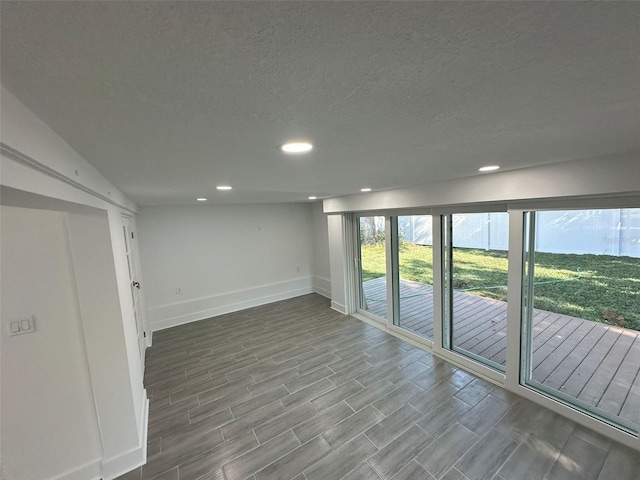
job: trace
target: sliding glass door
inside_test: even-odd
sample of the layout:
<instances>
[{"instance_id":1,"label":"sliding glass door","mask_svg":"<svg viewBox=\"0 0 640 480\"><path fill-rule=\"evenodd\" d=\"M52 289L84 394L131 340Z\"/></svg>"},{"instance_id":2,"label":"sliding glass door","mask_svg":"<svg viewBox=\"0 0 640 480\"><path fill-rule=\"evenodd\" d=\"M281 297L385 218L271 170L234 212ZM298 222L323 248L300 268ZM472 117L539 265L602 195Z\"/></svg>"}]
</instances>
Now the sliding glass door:
<instances>
[{"instance_id":1,"label":"sliding glass door","mask_svg":"<svg viewBox=\"0 0 640 480\"><path fill-rule=\"evenodd\" d=\"M357 258L359 308L382 319L387 319L387 284L386 227L385 216L364 216L357 218L357 239L358 243Z\"/></svg>"},{"instance_id":2,"label":"sliding glass door","mask_svg":"<svg viewBox=\"0 0 640 480\"><path fill-rule=\"evenodd\" d=\"M392 217L393 232L392 237L392 251L394 271L394 287L393 291L394 305L394 325L425 338L433 339L433 250L432 219L431 215L412 215L406 216Z\"/></svg>"},{"instance_id":3,"label":"sliding glass door","mask_svg":"<svg viewBox=\"0 0 640 480\"><path fill-rule=\"evenodd\" d=\"M504 212L489 212L442 215L443 254L443 344L445 348L455 351L494 369L504 373L506 362L508 243L508 214Z\"/></svg>"},{"instance_id":4,"label":"sliding glass door","mask_svg":"<svg viewBox=\"0 0 640 480\"><path fill-rule=\"evenodd\" d=\"M529 212L525 216L525 254L523 286L523 363L521 383L630 432L637 433L640 415L640 209L602 209L596 210L542 211Z\"/></svg>"}]
</instances>

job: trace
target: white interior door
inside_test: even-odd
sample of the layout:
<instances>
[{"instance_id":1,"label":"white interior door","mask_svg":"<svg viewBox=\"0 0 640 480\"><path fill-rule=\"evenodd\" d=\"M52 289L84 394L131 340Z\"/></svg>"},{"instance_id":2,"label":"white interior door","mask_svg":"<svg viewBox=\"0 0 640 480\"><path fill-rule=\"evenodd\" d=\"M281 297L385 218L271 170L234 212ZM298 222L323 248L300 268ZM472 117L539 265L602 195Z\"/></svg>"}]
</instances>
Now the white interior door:
<instances>
[{"instance_id":1,"label":"white interior door","mask_svg":"<svg viewBox=\"0 0 640 480\"><path fill-rule=\"evenodd\" d=\"M135 234L132 228L132 223L130 217L123 215L123 232L125 240L126 252L133 306L133 310L135 319L141 363L144 371L145 350L146 344L146 333L144 328L140 306L140 292L141 286L139 280L137 269L137 263L134 254L135 250L132 246Z\"/></svg>"}]
</instances>

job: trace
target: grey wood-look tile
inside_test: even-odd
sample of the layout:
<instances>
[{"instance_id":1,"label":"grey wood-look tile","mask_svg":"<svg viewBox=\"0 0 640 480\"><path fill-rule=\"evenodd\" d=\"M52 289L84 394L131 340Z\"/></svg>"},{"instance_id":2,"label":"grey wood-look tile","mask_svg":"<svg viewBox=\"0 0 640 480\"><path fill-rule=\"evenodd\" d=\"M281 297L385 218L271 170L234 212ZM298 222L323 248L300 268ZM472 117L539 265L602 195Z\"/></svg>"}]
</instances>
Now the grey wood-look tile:
<instances>
[{"instance_id":1,"label":"grey wood-look tile","mask_svg":"<svg viewBox=\"0 0 640 480\"><path fill-rule=\"evenodd\" d=\"M306 403L294 408L284 410L282 414L263 423L259 426L253 429L260 443L263 443L285 431L292 429L315 415L317 411L311 404Z\"/></svg>"},{"instance_id":2,"label":"grey wood-look tile","mask_svg":"<svg viewBox=\"0 0 640 480\"><path fill-rule=\"evenodd\" d=\"M306 373L320 366L335 362L339 360L339 357L335 355L330 347L326 347L324 348L313 348L310 352L303 354L296 358L300 365L298 368L299 373ZM301 372L301 370L306 368L311 369L306 371Z\"/></svg>"},{"instance_id":3,"label":"grey wood-look tile","mask_svg":"<svg viewBox=\"0 0 640 480\"><path fill-rule=\"evenodd\" d=\"M377 366L377 367L368 371L367 372L356 377L356 380L364 386L367 387L380 383L386 377L401 368L398 364L392 363L391 362L381 366Z\"/></svg>"},{"instance_id":4,"label":"grey wood-look tile","mask_svg":"<svg viewBox=\"0 0 640 480\"><path fill-rule=\"evenodd\" d=\"M380 478L374 470L373 470L368 463L361 463L359 466L343 478L342 480L380 480Z\"/></svg>"},{"instance_id":5,"label":"grey wood-look tile","mask_svg":"<svg viewBox=\"0 0 640 480\"><path fill-rule=\"evenodd\" d=\"M262 470L255 474L256 480L276 480L289 479L302 472L327 455L333 450L321 435L310 441L282 457Z\"/></svg>"},{"instance_id":6,"label":"grey wood-look tile","mask_svg":"<svg viewBox=\"0 0 640 480\"><path fill-rule=\"evenodd\" d=\"M161 438L155 438L157 439L150 440L148 441L147 446L147 457L151 457L161 452Z\"/></svg>"},{"instance_id":7,"label":"grey wood-look tile","mask_svg":"<svg viewBox=\"0 0 640 480\"><path fill-rule=\"evenodd\" d=\"M214 425L206 425L206 428L202 428L202 424L191 424L187 426L172 432L162 437L162 455L169 455L174 452L179 452L182 450L189 450L192 452L196 450L200 450L197 454L202 453L224 442L220 429ZM220 421L230 421L225 419Z\"/></svg>"},{"instance_id":8,"label":"grey wood-look tile","mask_svg":"<svg viewBox=\"0 0 640 480\"><path fill-rule=\"evenodd\" d=\"M176 415L187 412L191 409L199 405L196 395L189 399L174 405L168 404L160 408L150 409L149 414L149 424L153 424L163 420L165 420Z\"/></svg>"},{"instance_id":9,"label":"grey wood-look tile","mask_svg":"<svg viewBox=\"0 0 640 480\"><path fill-rule=\"evenodd\" d=\"M393 412L375 425L365 431L368 438L379 448L385 445L398 436L417 422L425 418L420 412L409 404L405 404L397 410Z\"/></svg>"},{"instance_id":10,"label":"grey wood-look tile","mask_svg":"<svg viewBox=\"0 0 640 480\"><path fill-rule=\"evenodd\" d=\"M461 369L456 369L456 371L451 374L447 379L448 382L457 387L462 388L470 383L478 377Z\"/></svg>"},{"instance_id":11,"label":"grey wood-look tile","mask_svg":"<svg viewBox=\"0 0 640 480\"><path fill-rule=\"evenodd\" d=\"M327 379L325 378L294 393L281 398L281 401L285 407L289 408L297 406L308 401L312 400L329 391L335 388L335 385Z\"/></svg>"},{"instance_id":12,"label":"grey wood-look tile","mask_svg":"<svg viewBox=\"0 0 640 480\"><path fill-rule=\"evenodd\" d=\"M253 396L263 393L276 387L285 384L285 382L299 379L299 375L295 369L291 369L280 373L271 377L256 383L247 387ZM287 387L287 391L288 389L291 394L291 392Z\"/></svg>"},{"instance_id":13,"label":"grey wood-look tile","mask_svg":"<svg viewBox=\"0 0 640 480\"><path fill-rule=\"evenodd\" d=\"M423 420L419 421L418 425L433 436L438 436L445 432L454 423L472 408L472 407L454 397L451 397L425 415Z\"/></svg>"},{"instance_id":14,"label":"grey wood-look tile","mask_svg":"<svg viewBox=\"0 0 640 480\"><path fill-rule=\"evenodd\" d=\"M460 472L472 480L490 480L515 449L517 445L512 439L493 429L492 429L481 438L455 465Z\"/></svg>"},{"instance_id":15,"label":"grey wood-look tile","mask_svg":"<svg viewBox=\"0 0 640 480\"><path fill-rule=\"evenodd\" d=\"M425 414L429 414L434 409L452 397L459 389L445 380L441 380L441 381L427 390L421 395L411 400L412 405Z\"/></svg>"},{"instance_id":16,"label":"grey wood-look tile","mask_svg":"<svg viewBox=\"0 0 640 480\"><path fill-rule=\"evenodd\" d=\"M614 444L611 448L598 478L598 480L606 480L610 479L621 480L637 480L640 475L640 452L618 444Z\"/></svg>"},{"instance_id":17,"label":"grey wood-look tile","mask_svg":"<svg viewBox=\"0 0 640 480\"><path fill-rule=\"evenodd\" d=\"M360 392L346 399L347 404L357 411L365 407L382 398L396 388L396 385L384 379L371 384L371 385Z\"/></svg>"},{"instance_id":18,"label":"grey wood-look tile","mask_svg":"<svg viewBox=\"0 0 640 480\"><path fill-rule=\"evenodd\" d=\"M587 442L576 435L572 435L562 449L558 457L545 478L552 480L597 480L600 472L606 460L607 452Z\"/></svg>"},{"instance_id":19,"label":"grey wood-look tile","mask_svg":"<svg viewBox=\"0 0 640 480\"><path fill-rule=\"evenodd\" d=\"M217 413L223 410L228 409L237 404L251 398L250 393L246 390L246 386L227 393L227 395L204 404L189 410L189 416L191 423L197 422L209 416Z\"/></svg>"},{"instance_id":20,"label":"grey wood-look tile","mask_svg":"<svg viewBox=\"0 0 640 480\"><path fill-rule=\"evenodd\" d=\"M437 478L441 477L480 439L477 435L458 423L454 423L451 427L440 436L422 452L416 457L416 461L421 464L424 468Z\"/></svg>"},{"instance_id":21,"label":"grey wood-look tile","mask_svg":"<svg viewBox=\"0 0 640 480\"><path fill-rule=\"evenodd\" d=\"M498 472L499 475L504 478L515 478L525 480L543 480L545 476L558 457L559 451L542 441L536 441L536 439L528 438L520 444Z\"/></svg>"},{"instance_id":22,"label":"grey wood-look tile","mask_svg":"<svg viewBox=\"0 0 640 480\"><path fill-rule=\"evenodd\" d=\"M253 429L286 411L280 402L273 402L227 424L222 427L222 432L226 440L246 435L252 431Z\"/></svg>"},{"instance_id":23,"label":"grey wood-look tile","mask_svg":"<svg viewBox=\"0 0 640 480\"><path fill-rule=\"evenodd\" d=\"M323 433L323 436L334 450L360 434L384 418L383 414L373 407L369 406L347 418Z\"/></svg>"},{"instance_id":24,"label":"grey wood-look tile","mask_svg":"<svg viewBox=\"0 0 640 480\"><path fill-rule=\"evenodd\" d=\"M419 373L411 377L411 381L425 390L429 389L445 380L454 385L451 381L452 377L456 372L457 370L451 366L446 364L440 364L432 368L421 367ZM422 365L419 361L417 364Z\"/></svg>"},{"instance_id":25,"label":"grey wood-look tile","mask_svg":"<svg viewBox=\"0 0 640 480\"><path fill-rule=\"evenodd\" d=\"M354 413L352 409L345 403L341 402L323 411L314 417L302 423L293 429L295 434L301 443L305 443L314 437L330 429L334 426Z\"/></svg>"},{"instance_id":26,"label":"grey wood-look tile","mask_svg":"<svg viewBox=\"0 0 640 480\"><path fill-rule=\"evenodd\" d=\"M443 476L441 480L470 480L458 470L456 468L452 468ZM497 479L492 479L495 480L499 480ZM517 479L512 479L515 480Z\"/></svg>"},{"instance_id":27,"label":"grey wood-look tile","mask_svg":"<svg viewBox=\"0 0 640 480\"><path fill-rule=\"evenodd\" d=\"M432 442L432 437L418 426L414 426L384 447L367 461L383 480L387 480L392 478L396 474Z\"/></svg>"},{"instance_id":28,"label":"grey wood-look tile","mask_svg":"<svg viewBox=\"0 0 640 480\"><path fill-rule=\"evenodd\" d=\"M243 392L248 392L247 387L255 382L249 377L240 379L218 386L210 390L205 391L198 394L198 398L201 405L212 402L213 401L222 398L240 391Z\"/></svg>"},{"instance_id":29,"label":"grey wood-look tile","mask_svg":"<svg viewBox=\"0 0 640 480\"><path fill-rule=\"evenodd\" d=\"M495 388L493 385L487 386L485 382L480 382L475 380L457 391L454 395L457 398L472 406L476 405L490 394Z\"/></svg>"},{"instance_id":30,"label":"grey wood-look tile","mask_svg":"<svg viewBox=\"0 0 640 480\"><path fill-rule=\"evenodd\" d=\"M267 466L281 457L297 448L300 445L295 436L292 432L287 432L282 435L274 438L237 458L227 463L223 468L224 473L227 480L242 480Z\"/></svg>"},{"instance_id":31,"label":"grey wood-look tile","mask_svg":"<svg viewBox=\"0 0 640 480\"><path fill-rule=\"evenodd\" d=\"M393 383L398 384L402 383L407 382L415 377L420 375L424 373L428 368L421 363L416 361L397 370L393 372L387 376L385 378Z\"/></svg>"},{"instance_id":32,"label":"grey wood-look tile","mask_svg":"<svg viewBox=\"0 0 640 480\"><path fill-rule=\"evenodd\" d=\"M312 347L305 345L306 346L301 346L279 354L274 355L272 358L276 364L280 364L290 359L293 359L307 353L314 351Z\"/></svg>"},{"instance_id":33,"label":"grey wood-look tile","mask_svg":"<svg viewBox=\"0 0 640 480\"><path fill-rule=\"evenodd\" d=\"M578 437L590 444L606 452L608 452L612 444L612 440L592 430L586 428L582 426L576 426L573 434Z\"/></svg>"},{"instance_id":34,"label":"grey wood-look tile","mask_svg":"<svg viewBox=\"0 0 640 480\"><path fill-rule=\"evenodd\" d=\"M312 405L320 411L330 407L355 394L363 390L365 388L355 380L350 380L312 400Z\"/></svg>"},{"instance_id":35,"label":"grey wood-look tile","mask_svg":"<svg viewBox=\"0 0 640 480\"><path fill-rule=\"evenodd\" d=\"M435 477L433 476L414 460L410 462L399 471L391 480L435 480Z\"/></svg>"},{"instance_id":36,"label":"grey wood-look tile","mask_svg":"<svg viewBox=\"0 0 640 480\"><path fill-rule=\"evenodd\" d=\"M426 393L423 389L412 383L406 383L401 385L374 403L373 406L385 415L388 415L406 403L409 403L418 398L420 398Z\"/></svg>"},{"instance_id":37,"label":"grey wood-look tile","mask_svg":"<svg viewBox=\"0 0 640 480\"><path fill-rule=\"evenodd\" d=\"M220 467L198 478L197 480L225 480L223 471ZM249 480L255 480L254 476L249 478L251 479L246 479ZM184 476L180 478L184 479Z\"/></svg>"},{"instance_id":38,"label":"grey wood-look tile","mask_svg":"<svg viewBox=\"0 0 640 480\"><path fill-rule=\"evenodd\" d=\"M638 478L640 455L535 404L507 392L377 328L331 310L327 300L317 295L307 295L161 331L154 334L154 346L147 350L145 383L150 400L148 464L126 475L122 480L170 480L293 479L387 480L395 472L393 480L423 479L474 480L486 478L495 472L490 480L568 479L627 480ZM426 433L413 441L406 441L407 436L421 427ZM422 441L426 448L407 459ZM383 470L377 474L368 461Z\"/></svg>"},{"instance_id":39,"label":"grey wood-look tile","mask_svg":"<svg viewBox=\"0 0 640 480\"><path fill-rule=\"evenodd\" d=\"M186 412L171 416L165 419L159 421L153 424L149 424L148 429L148 433L149 437L154 438L161 435L164 432L184 426L189 424L189 416L187 412Z\"/></svg>"},{"instance_id":40,"label":"grey wood-look tile","mask_svg":"<svg viewBox=\"0 0 640 480\"><path fill-rule=\"evenodd\" d=\"M346 382L353 379L359 375L368 371L372 369L373 367L369 362L365 361L360 361L349 368L328 377L330 381L336 385L341 385Z\"/></svg>"},{"instance_id":41,"label":"grey wood-look tile","mask_svg":"<svg viewBox=\"0 0 640 480\"><path fill-rule=\"evenodd\" d=\"M304 474L308 480L339 480L357 467L360 463L368 458L378 450L365 435L361 435L324 457L307 470Z\"/></svg>"},{"instance_id":42,"label":"grey wood-look tile","mask_svg":"<svg viewBox=\"0 0 640 480\"><path fill-rule=\"evenodd\" d=\"M462 417L460 418L459 423L460 423L478 435L482 435L491 429L496 422L510 409L509 405L505 402L490 394Z\"/></svg>"},{"instance_id":43,"label":"grey wood-look tile","mask_svg":"<svg viewBox=\"0 0 640 480\"><path fill-rule=\"evenodd\" d=\"M307 374L303 374L285 383L285 387L292 393L294 393L327 377L333 373L327 366L323 366Z\"/></svg>"},{"instance_id":44,"label":"grey wood-look tile","mask_svg":"<svg viewBox=\"0 0 640 480\"><path fill-rule=\"evenodd\" d=\"M284 385L280 385L272 389L247 399L243 400L236 404L231 406L231 410L235 418L239 418L251 412L268 404L281 399L289 394Z\"/></svg>"}]
</instances>

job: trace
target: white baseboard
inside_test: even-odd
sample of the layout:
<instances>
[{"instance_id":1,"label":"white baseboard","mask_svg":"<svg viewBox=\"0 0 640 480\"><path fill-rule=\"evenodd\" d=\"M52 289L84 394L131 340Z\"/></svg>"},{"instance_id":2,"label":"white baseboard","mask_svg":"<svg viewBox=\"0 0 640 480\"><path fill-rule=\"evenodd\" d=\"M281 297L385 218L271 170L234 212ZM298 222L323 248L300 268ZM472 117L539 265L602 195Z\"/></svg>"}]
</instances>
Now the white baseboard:
<instances>
[{"instance_id":1,"label":"white baseboard","mask_svg":"<svg viewBox=\"0 0 640 480\"><path fill-rule=\"evenodd\" d=\"M347 314L347 310L346 306L336 302L332 300L331 303L331 308L341 313L346 315Z\"/></svg>"},{"instance_id":2,"label":"white baseboard","mask_svg":"<svg viewBox=\"0 0 640 480\"><path fill-rule=\"evenodd\" d=\"M102 480L112 480L145 464L147 457L148 424L149 408L149 401L145 390L144 389L143 400L143 413L141 425L139 431L139 435L140 445L131 450L109 459L105 459L102 464Z\"/></svg>"},{"instance_id":3,"label":"white baseboard","mask_svg":"<svg viewBox=\"0 0 640 480\"><path fill-rule=\"evenodd\" d=\"M207 297L149 308L149 317L151 330L156 331L212 317L303 295L313 293L312 277L304 277L279 283L269 284Z\"/></svg>"},{"instance_id":4,"label":"white baseboard","mask_svg":"<svg viewBox=\"0 0 640 480\"><path fill-rule=\"evenodd\" d=\"M100 458L94 460L51 478L50 480L97 480L102 478L102 463Z\"/></svg>"},{"instance_id":5,"label":"white baseboard","mask_svg":"<svg viewBox=\"0 0 640 480\"><path fill-rule=\"evenodd\" d=\"M319 294L331 300L331 280L323 277L313 276L313 288L314 292Z\"/></svg>"}]
</instances>

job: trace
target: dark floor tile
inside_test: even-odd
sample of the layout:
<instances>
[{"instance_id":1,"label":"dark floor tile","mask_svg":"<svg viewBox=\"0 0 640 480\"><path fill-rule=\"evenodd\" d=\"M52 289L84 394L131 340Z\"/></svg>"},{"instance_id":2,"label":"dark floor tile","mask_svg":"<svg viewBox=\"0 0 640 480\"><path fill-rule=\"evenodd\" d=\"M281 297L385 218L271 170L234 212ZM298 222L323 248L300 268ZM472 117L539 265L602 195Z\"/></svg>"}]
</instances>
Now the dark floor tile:
<instances>
[{"instance_id":1,"label":"dark floor tile","mask_svg":"<svg viewBox=\"0 0 640 480\"><path fill-rule=\"evenodd\" d=\"M512 439L495 430L491 430L482 437L455 465L457 469L471 480L490 480L515 449L517 445Z\"/></svg>"},{"instance_id":2,"label":"dark floor tile","mask_svg":"<svg viewBox=\"0 0 640 480\"><path fill-rule=\"evenodd\" d=\"M346 443L377 423L385 417L372 406L370 406L352 415L325 432L323 436L331 446L335 449Z\"/></svg>"},{"instance_id":3,"label":"dark floor tile","mask_svg":"<svg viewBox=\"0 0 640 480\"><path fill-rule=\"evenodd\" d=\"M329 445L322 436L319 436L294 450L255 474L256 480L279 480L292 478L302 472L327 455L332 451Z\"/></svg>"},{"instance_id":4,"label":"dark floor tile","mask_svg":"<svg viewBox=\"0 0 640 480\"><path fill-rule=\"evenodd\" d=\"M510 408L507 403L491 395L489 395L459 419L460 423L478 435L482 435L492 428Z\"/></svg>"},{"instance_id":5,"label":"dark floor tile","mask_svg":"<svg viewBox=\"0 0 640 480\"><path fill-rule=\"evenodd\" d=\"M432 437L418 426L414 426L391 442L367 461L383 480L389 480L428 446L433 441Z\"/></svg>"},{"instance_id":6,"label":"dark floor tile","mask_svg":"<svg viewBox=\"0 0 640 480\"><path fill-rule=\"evenodd\" d=\"M312 400L312 405L320 411L330 407L355 394L363 390L364 387L355 380L350 380Z\"/></svg>"},{"instance_id":7,"label":"dark floor tile","mask_svg":"<svg viewBox=\"0 0 640 480\"><path fill-rule=\"evenodd\" d=\"M290 452L299 446L299 443L295 436L292 432L288 432L278 437L276 437L226 464L223 468L224 473L227 480L242 480L252 474L262 469L276 460Z\"/></svg>"},{"instance_id":8,"label":"dark floor tile","mask_svg":"<svg viewBox=\"0 0 640 480\"><path fill-rule=\"evenodd\" d=\"M263 423L259 426L254 428L254 432L260 443L263 443L276 436L299 425L308 419L316 415L317 411L311 404L307 403L290 409L285 409L282 414Z\"/></svg>"},{"instance_id":9,"label":"dark floor tile","mask_svg":"<svg viewBox=\"0 0 640 480\"><path fill-rule=\"evenodd\" d=\"M339 480L357 467L360 463L368 458L378 450L373 443L364 435L360 435L346 444L321 459L305 472L306 480Z\"/></svg>"},{"instance_id":10,"label":"dark floor tile","mask_svg":"<svg viewBox=\"0 0 640 480\"><path fill-rule=\"evenodd\" d=\"M425 418L421 413L409 404L405 404L372 427L365 431L366 436L379 448L382 447L398 436L417 422Z\"/></svg>"},{"instance_id":11,"label":"dark floor tile","mask_svg":"<svg viewBox=\"0 0 640 480\"><path fill-rule=\"evenodd\" d=\"M603 467L608 453L575 435L572 435L562 449L546 477L550 480L597 480L601 470Z\"/></svg>"},{"instance_id":12,"label":"dark floor tile","mask_svg":"<svg viewBox=\"0 0 640 480\"><path fill-rule=\"evenodd\" d=\"M362 463L355 469L352 472L345 476L342 480L380 480L380 478L375 472L369 465L368 463Z\"/></svg>"},{"instance_id":13,"label":"dark floor tile","mask_svg":"<svg viewBox=\"0 0 640 480\"><path fill-rule=\"evenodd\" d=\"M402 468L391 480L435 480L435 477L433 476L414 460Z\"/></svg>"},{"instance_id":14,"label":"dark floor tile","mask_svg":"<svg viewBox=\"0 0 640 480\"><path fill-rule=\"evenodd\" d=\"M297 426L293 430L301 443L305 443L318 435L327 431L348 417L354 414L353 410L345 403L341 402L325 410Z\"/></svg>"},{"instance_id":15,"label":"dark floor tile","mask_svg":"<svg viewBox=\"0 0 640 480\"><path fill-rule=\"evenodd\" d=\"M440 478L478 441L479 437L469 430L458 423L454 423L451 427L440 436L435 439L427 448L416 457L416 461L421 464L424 468L437 478Z\"/></svg>"}]
</instances>

